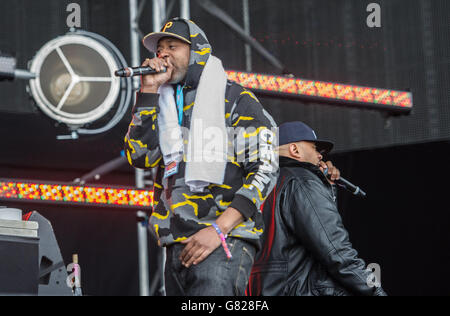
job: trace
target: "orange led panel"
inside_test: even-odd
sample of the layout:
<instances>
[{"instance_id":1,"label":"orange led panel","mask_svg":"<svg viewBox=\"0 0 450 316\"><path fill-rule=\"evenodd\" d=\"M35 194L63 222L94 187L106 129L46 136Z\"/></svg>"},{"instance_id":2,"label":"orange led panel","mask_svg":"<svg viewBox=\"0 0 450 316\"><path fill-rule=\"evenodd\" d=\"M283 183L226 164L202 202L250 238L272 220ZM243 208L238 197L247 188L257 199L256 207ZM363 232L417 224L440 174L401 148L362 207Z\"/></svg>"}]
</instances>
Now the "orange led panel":
<instances>
[{"instance_id":1,"label":"orange led panel","mask_svg":"<svg viewBox=\"0 0 450 316\"><path fill-rule=\"evenodd\" d=\"M259 92L284 96L312 99L334 105L343 105L357 107L363 107L375 109L402 112L409 113L413 105L413 97L411 92L367 87L303 79L272 75L268 75L229 70L231 71L226 71L229 79L238 83L246 88Z\"/></svg>"},{"instance_id":2,"label":"orange led panel","mask_svg":"<svg viewBox=\"0 0 450 316\"><path fill-rule=\"evenodd\" d=\"M132 188L106 187L87 185L82 186L71 184L45 183L41 181L18 180L8 179L0 179L0 200L7 200L54 203L78 205L91 205L98 206L140 208L151 207L153 203L153 192L149 190L145 190Z\"/></svg>"}]
</instances>

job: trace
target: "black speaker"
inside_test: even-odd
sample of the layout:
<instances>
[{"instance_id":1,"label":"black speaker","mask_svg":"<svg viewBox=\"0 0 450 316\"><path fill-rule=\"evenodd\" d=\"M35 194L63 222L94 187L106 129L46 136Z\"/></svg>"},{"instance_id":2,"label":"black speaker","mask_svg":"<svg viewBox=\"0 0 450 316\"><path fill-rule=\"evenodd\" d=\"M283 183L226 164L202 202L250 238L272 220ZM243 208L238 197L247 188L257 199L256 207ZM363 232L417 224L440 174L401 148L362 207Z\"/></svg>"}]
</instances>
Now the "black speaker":
<instances>
[{"instance_id":1,"label":"black speaker","mask_svg":"<svg viewBox=\"0 0 450 316\"><path fill-rule=\"evenodd\" d=\"M45 218L37 212L34 211L25 215L24 218L29 221L33 221L39 223L38 234L40 238L39 243L39 253L38 296L67 296L72 295L72 289L67 286L66 282L68 275L51 223Z\"/></svg>"},{"instance_id":2,"label":"black speaker","mask_svg":"<svg viewBox=\"0 0 450 316\"><path fill-rule=\"evenodd\" d=\"M30 237L6 235L0 234L0 295L38 295L38 256L39 238L35 237Z\"/></svg>"}]
</instances>

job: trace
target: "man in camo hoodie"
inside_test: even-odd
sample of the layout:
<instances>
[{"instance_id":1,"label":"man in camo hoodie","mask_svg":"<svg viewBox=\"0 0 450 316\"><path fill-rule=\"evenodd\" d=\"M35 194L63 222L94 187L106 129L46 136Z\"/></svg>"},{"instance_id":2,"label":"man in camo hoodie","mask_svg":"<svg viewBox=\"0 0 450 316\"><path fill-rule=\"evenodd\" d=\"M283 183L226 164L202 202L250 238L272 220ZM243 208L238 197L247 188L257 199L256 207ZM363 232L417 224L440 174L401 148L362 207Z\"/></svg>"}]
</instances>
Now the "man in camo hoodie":
<instances>
[{"instance_id":1,"label":"man in camo hoodie","mask_svg":"<svg viewBox=\"0 0 450 316\"><path fill-rule=\"evenodd\" d=\"M157 168L154 186L154 201L150 222L161 246L166 247L167 255L165 274L166 294L171 295L202 295L217 296L244 295L256 252L260 246L260 237L263 231L261 207L275 185L278 174L278 161L274 151L277 145L276 124L272 118L263 108L253 93L228 80L219 60L211 54L212 49L203 31L192 21L176 18L168 21L161 31L147 35L143 41L145 47L156 54L155 58L145 60L142 66L149 66L159 73L142 76L142 85L133 110L133 118L125 139L126 156L133 167L145 169ZM226 161L215 164L210 162L190 163L187 149L198 137L192 137L193 122L197 119L207 124L207 118L219 115L210 125L216 129L226 128ZM178 133L177 127L183 131L182 147L178 152L180 159L173 159L174 155L166 153L171 135ZM171 111L175 114L175 125L168 123ZM194 184L206 182L205 186L199 188ZM208 92L212 98L219 98L208 103ZM174 141L172 148L181 142ZM217 90L224 93L210 93Z\"/></svg>"}]
</instances>

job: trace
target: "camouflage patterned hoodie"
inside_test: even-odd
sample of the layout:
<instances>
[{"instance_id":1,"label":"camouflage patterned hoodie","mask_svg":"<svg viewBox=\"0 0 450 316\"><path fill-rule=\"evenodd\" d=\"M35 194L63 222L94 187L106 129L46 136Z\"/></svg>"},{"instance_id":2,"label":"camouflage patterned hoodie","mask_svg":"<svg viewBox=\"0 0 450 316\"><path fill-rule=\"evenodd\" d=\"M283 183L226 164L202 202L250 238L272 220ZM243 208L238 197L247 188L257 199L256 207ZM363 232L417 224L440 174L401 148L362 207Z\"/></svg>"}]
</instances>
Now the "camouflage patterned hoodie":
<instances>
[{"instance_id":1,"label":"camouflage patterned hoodie","mask_svg":"<svg viewBox=\"0 0 450 316\"><path fill-rule=\"evenodd\" d=\"M229 236L245 239L259 248L259 238L263 231L261 206L276 184L278 173L278 161L272 154L278 140L275 134L276 124L272 118L264 109L254 94L233 82L227 81L225 97L225 115L227 127L235 129L229 140L233 141L234 155L230 156L226 166L224 183L220 185L212 184L202 193L192 193L184 182L185 162L181 162L178 173L165 179L163 177L165 168L159 146L158 128L159 94L150 94L138 93L136 103L133 109L133 118L125 139L125 150L129 162L133 167L145 169L157 168L154 186L154 202L150 222L162 246L166 246L183 240L200 230L210 225L229 207L237 209L244 216L244 222L238 225L230 232ZM183 20L189 27L191 42L190 62L185 80L182 128L190 126L196 91L205 64L211 54L211 47L203 31L191 21Z\"/></svg>"}]
</instances>

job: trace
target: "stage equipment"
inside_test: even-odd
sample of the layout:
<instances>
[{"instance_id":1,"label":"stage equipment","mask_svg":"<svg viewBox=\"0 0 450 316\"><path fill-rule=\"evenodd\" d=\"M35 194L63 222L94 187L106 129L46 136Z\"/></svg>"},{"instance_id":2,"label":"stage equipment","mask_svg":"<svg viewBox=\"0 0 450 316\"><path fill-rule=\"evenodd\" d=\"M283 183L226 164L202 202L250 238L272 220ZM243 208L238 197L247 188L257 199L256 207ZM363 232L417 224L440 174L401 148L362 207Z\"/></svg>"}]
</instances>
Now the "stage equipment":
<instances>
[{"instance_id":1,"label":"stage equipment","mask_svg":"<svg viewBox=\"0 0 450 316\"><path fill-rule=\"evenodd\" d=\"M273 75L268 75L235 71L226 71L229 79L238 83L247 88L264 94L300 98L308 100L323 102L334 105L334 104L350 106L360 108L367 108L403 114L409 114L413 106L413 97L411 92L374 88L311 80Z\"/></svg>"},{"instance_id":2,"label":"stage equipment","mask_svg":"<svg viewBox=\"0 0 450 316\"><path fill-rule=\"evenodd\" d=\"M8 208L4 206L0 206L0 220L21 220L22 218L22 211L18 209L12 208Z\"/></svg>"},{"instance_id":3,"label":"stage equipment","mask_svg":"<svg viewBox=\"0 0 450 316\"><path fill-rule=\"evenodd\" d=\"M106 163L86 174L81 177L74 180L74 183L78 183L82 185L92 180L98 180L104 175L128 163L126 158L123 156L121 156L111 161Z\"/></svg>"},{"instance_id":4,"label":"stage equipment","mask_svg":"<svg viewBox=\"0 0 450 316\"><path fill-rule=\"evenodd\" d=\"M138 232L139 268L139 291L141 296L157 295L157 286L160 280L164 283L163 272L159 267L165 265L165 252L153 242L153 249L151 253L154 258L161 257L157 254L162 254L163 261L156 265L158 269L158 273L153 276L152 285L149 284L149 257L148 248L144 245L148 245L147 235L148 221L141 221L142 217L142 213L137 212L138 224L137 228ZM143 12L146 0L141 0L138 7L138 0L129 0L130 24L131 63L138 66L141 61L140 53L142 33L139 28L139 20ZM166 12L166 0L152 0L153 26L153 31L159 31L165 19L164 17L168 15L174 3L172 0ZM153 184L153 181L147 181L146 176L151 172L136 168L135 173L136 187L143 190L149 183ZM189 0L182 0L181 5L181 15L188 19L189 11ZM138 91L140 84L140 78L134 75L133 80L133 88Z\"/></svg>"},{"instance_id":5,"label":"stage equipment","mask_svg":"<svg viewBox=\"0 0 450 316\"><path fill-rule=\"evenodd\" d=\"M0 256L3 260L0 260L0 295L38 295L38 249L39 238L35 237L9 236L11 235L0 234ZM6 221L0 221L0 225L6 225Z\"/></svg>"},{"instance_id":6,"label":"stage equipment","mask_svg":"<svg viewBox=\"0 0 450 316\"><path fill-rule=\"evenodd\" d=\"M11 209L0 206L0 295L38 295L39 249L38 223L34 221L26 222L22 220L22 211L18 209Z\"/></svg>"},{"instance_id":7,"label":"stage equipment","mask_svg":"<svg viewBox=\"0 0 450 316\"><path fill-rule=\"evenodd\" d=\"M139 274L140 284L140 296L150 296L150 290L149 285L150 283L149 278L149 274L148 251L148 240L147 236L148 232L148 221L149 219L146 212L141 211L137 211L136 215L137 223L137 229L138 251Z\"/></svg>"},{"instance_id":8,"label":"stage equipment","mask_svg":"<svg viewBox=\"0 0 450 316\"><path fill-rule=\"evenodd\" d=\"M0 201L39 202L66 205L86 206L88 205L92 206L115 207L140 209L144 207L151 207L153 202L153 192L149 190L130 188L108 186L108 187L89 185L77 185L73 183L60 183L39 181L4 179L0 179Z\"/></svg>"},{"instance_id":9,"label":"stage equipment","mask_svg":"<svg viewBox=\"0 0 450 316\"><path fill-rule=\"evenodd\" d=\"M7 80L11 81L15 79L31 79L36 77L36 75L32 73L25 70L20 69L16 69L16 58L7 54L0 52L0 81Z\"/></svg>"},{"instance_id":10,"label":"stage equipment","mask_svg":"<svg viewBox=\"0 0 450 316\"><path fill-rule=\"evenodd\" d=\"M56 38L45 44L36 54L30 63L30 71L36 74L36 79L30 80L29 90L37 105L46 115L58 122L67 124L73 134L58 139L77 138L77 134L96 134L106 132L117 124L123 117L130 103L132 92L131 80L127 78L121 79L114 76L115 69L127 67L125 59L115 46L106 39L98 34L77 30ZM97 121L113 111L113 110L120 95L120 100L115 114L103 127L92 129L85 129L86 125Z\"/></svg>"},{"instance_id":11,"label":"stage equipment","mask_svg":"<svg viewBox=\"0 0 450 316\"><path fill-rule=\"evenodd\" d=\"M24 223L38 223L39 245L39 277L38 296L44 296L55 295L62 296L60 295L68 296L72 295L72 289L67 286L66 281L68 276L59 246L54 233L51 223L44 217L37 212L34 211L24 215Z\"/></svg>"}]
</instances>

